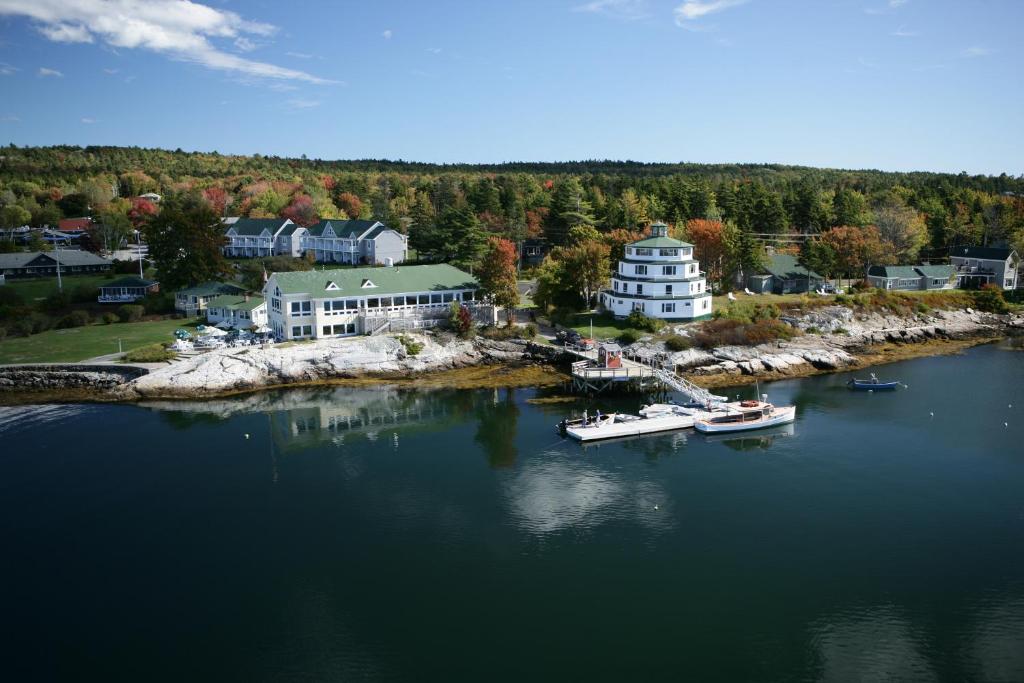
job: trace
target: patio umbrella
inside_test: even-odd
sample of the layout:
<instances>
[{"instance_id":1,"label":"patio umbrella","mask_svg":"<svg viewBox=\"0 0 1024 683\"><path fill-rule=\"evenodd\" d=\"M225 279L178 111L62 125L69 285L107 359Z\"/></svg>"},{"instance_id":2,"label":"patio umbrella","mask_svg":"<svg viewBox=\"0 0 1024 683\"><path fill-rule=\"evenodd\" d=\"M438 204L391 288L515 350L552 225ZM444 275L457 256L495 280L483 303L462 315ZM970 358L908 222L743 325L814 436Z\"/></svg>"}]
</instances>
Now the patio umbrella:
<instances>
[{"instance_id":1,"label":"patio umbrella","mask_svg":"<svg viewBox=\"0 0 1024 683\"><path fill-rule=\"evenodd\" d=\"M216 326L218 328L226 330L231 328L231 324L230 322L226 320L221 320L223 321L218 322Z\"/></svg>"},{"instance_id":2,"label":"patio umbrella","mask_svg":"<svg viewBox=\"0 0 1024 683\"><path fill-rule=\"evenodd\" d=\"M213 336L218 337L225 336L227 332L216 327L205 326L201 333L205 336Z\"/></svg>"},{"instance_id":3,"label":"patio umbrella","mask_svg":"<svg viewBox=\"0 0 1024 683\"><path fill-rule=\"evenodd\" d=\"M269 326L263 325L255 327L254 332L258 334L269 334L272 330Z\"/></svg>"}]
</instances>

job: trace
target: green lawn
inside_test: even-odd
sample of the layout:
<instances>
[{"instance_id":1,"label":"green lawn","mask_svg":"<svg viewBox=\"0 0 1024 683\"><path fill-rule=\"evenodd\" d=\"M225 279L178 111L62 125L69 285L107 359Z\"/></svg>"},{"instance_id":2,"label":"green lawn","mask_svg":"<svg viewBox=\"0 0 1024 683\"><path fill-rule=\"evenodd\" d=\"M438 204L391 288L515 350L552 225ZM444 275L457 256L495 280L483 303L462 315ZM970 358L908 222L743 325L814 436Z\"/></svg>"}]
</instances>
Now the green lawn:
<instances>
[{"instance_id":1,"label":"green lawn","mask_svg":"<svg viewBox=\"0 0 1024 683\"><path fill-rule=\"evenodd\" d=\"M15 279L8 279L5 286L19 293L26 302L44 299L57 291L57 281L55 277ZM84 274L80 275L62 276L63 290L70 293L80 286L99 287L100 285L125 276L102 274Z\"/></svg>"},{"instance_id":2,"label":"green lawn","mask_svg":"<svg viewBox=\"0 0 1024 683\"><path fill-rule=\"evenodd\" d=\"M585 337L591 337L591 319L593 323L593 337L599 340L616 338L625 330L630 328L626 320L617 320L610 315L579 313L569 322L569 326L581 333Z\"/></svg>"},{"instance_id":3,"label":"green lawn","mask_svg":"<svg viewBox=\"0 0 1024 683\"><path fill-rule=\"evenodd\" d=\"M9 338L0 341L0 364L13 363L75 362L94 357L118 352L118 339L124 351L156 342L173 341L172 332L179 327L194 327L198 320L171 319L147 322L105 324L49 331L27 337Z\"/></svg>"}]
</instances>

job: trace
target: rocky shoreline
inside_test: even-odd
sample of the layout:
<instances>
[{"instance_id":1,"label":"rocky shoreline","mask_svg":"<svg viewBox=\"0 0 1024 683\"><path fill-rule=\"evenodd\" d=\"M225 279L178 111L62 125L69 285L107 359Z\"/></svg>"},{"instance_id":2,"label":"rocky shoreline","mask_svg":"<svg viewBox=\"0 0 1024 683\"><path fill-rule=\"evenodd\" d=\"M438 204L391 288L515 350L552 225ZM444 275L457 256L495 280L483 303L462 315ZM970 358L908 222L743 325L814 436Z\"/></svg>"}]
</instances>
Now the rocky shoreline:
<instances>
[{"instance_id":1,"label":"rocky shoreline","mask_svg":"<svg viewBox=\"0 0 1024 683\"><path fill-rule=\"evenodd\" d=\"M408 382L414 386L425 377L435 386L446 383L442 372L467 368L565 365L574 358L557 346L520 340L497 341L485 339L462 340L445 333L405 336L422 346L414 354L403 340L387 336L321 340L259 348L221 349L147 371L119 365L0 366L0 396L5 402L86 400L113 401L210 398L276 387L325 383ZM709 350L693 348L673 353L652 337L630 346L627 352L637 358L669 363L704 386L718 386L831 372L909 357L947 352L1005 336L1010 329L1024 329L1024 316L995 315L973 311L938 311L910 316L864 313L840 306L828 306L784 321L804 332L792 340L756 346L725 346ZM484 379L479 377L455 385L469 386Z\"/></svg>"}]
</instances>

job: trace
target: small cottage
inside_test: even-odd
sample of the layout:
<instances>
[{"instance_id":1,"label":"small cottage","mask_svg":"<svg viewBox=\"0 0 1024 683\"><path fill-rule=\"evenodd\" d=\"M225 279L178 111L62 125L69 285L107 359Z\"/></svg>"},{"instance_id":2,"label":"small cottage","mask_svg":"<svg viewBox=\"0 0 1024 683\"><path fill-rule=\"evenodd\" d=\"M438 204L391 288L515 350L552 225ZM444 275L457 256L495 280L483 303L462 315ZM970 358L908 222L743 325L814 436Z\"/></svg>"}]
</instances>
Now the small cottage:
<instances>
[{"instance_id":1,"label":"small cottage","mask_svg":"<svg viewBox=\"0 0 1024 683\"><path fill-rule=\"evenodd\" d=\"M806 292L818 289L825 280L822 276L799 263L797 257L787 254L770 254L764 271L750 276L746 285L748 289L757 294L769 293L782 294L798 292Z\"/></svg>"},{"instance_id":2,"label":"small cottage","mask_svg":"<svg viewBox=\"0 0 1024 683\"><path fill-rule=\"evenodd\" d=\"M132 276L118 279L99 286L100 293L97 299L98 303L131 303L143 298L150 294L159 292L159 282Z\"/></svg>"},{"instance_id":3,"label":"small cottage","mask_svg":"<svg viewBox=\"0 0 1024 683\"><path fill-rule=\"evenodd\" d=\"M622 349L618 344L612 343L603 343L598 349L598 366L602 368L622 368Z\"/></svg>"}]
</instances>

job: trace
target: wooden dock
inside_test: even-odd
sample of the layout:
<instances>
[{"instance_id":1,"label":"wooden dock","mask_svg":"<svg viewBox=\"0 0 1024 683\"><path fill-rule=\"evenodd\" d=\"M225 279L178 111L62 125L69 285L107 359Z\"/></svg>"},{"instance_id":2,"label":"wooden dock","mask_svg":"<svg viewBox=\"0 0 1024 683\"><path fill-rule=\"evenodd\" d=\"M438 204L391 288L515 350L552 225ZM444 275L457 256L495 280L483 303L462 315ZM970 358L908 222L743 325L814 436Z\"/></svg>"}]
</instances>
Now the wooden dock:
<instances>
[{"instance_id":1,"label":"wooden dock","mask_svg":"<svg viewBox=\"0 0 1024 683\"><path fill-rule=\"evenodd\" d=\"M623 356L621 360L622 368L604 368L598 366L598 354L596 349L588 350L571 345L566 345L565 350L581 359L571 364L571 372L574 390L584 393L598 394L613 388L624 391L635 392L677 391L687 396L689 400L703 404L716 403L727 400L726 397L718 396L695 384L676 372L674 368L669 368L653 363L646 363Z\"/></svg>"}]
</instances>

